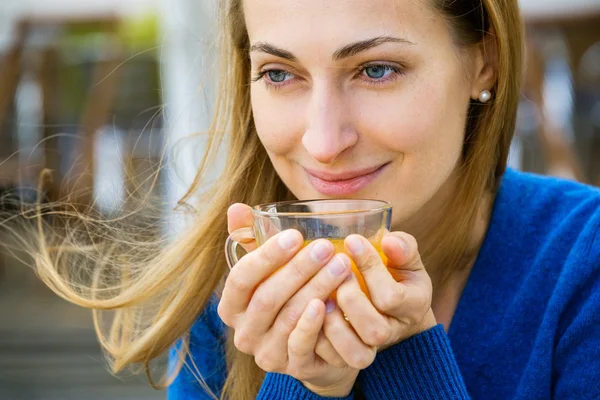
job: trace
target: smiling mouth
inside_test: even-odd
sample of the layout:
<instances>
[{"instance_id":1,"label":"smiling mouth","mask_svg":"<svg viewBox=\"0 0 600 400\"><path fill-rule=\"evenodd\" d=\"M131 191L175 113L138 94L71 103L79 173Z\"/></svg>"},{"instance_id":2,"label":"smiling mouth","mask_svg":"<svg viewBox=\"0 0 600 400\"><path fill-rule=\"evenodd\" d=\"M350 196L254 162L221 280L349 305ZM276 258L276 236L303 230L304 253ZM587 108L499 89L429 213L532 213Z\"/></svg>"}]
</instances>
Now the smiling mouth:
<instances>
[{"instance_id":1,"label":"smiling mouth","mask_svg":"<svg viewBox=\"0 0 600 400\"><path fill-rule=\"evenodd\" d=\"M382 165L359 170L336 173L309 170L305 168L309 180L311 184L316 190L325 195L331 196L350 195L363 189L376 179L390 163L389 162Z\"/></svg>"}]
</instances>

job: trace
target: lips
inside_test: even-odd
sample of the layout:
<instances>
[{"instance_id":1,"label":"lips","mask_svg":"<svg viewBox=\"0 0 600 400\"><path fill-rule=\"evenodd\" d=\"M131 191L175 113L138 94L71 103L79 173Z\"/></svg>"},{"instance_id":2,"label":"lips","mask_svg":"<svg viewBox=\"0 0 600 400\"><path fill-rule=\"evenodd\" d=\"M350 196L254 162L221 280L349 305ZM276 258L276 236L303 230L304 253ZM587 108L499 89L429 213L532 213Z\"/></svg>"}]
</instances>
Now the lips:
<instances>
[{"instance_id":1,"label":"lips","mask_svg":"<svg viewBox=\"0 0 600 400\"><path fill-rule=\"evenodd\" d=\"M363 189L378 177L389 163L377 166L358 170L335 173L305 169L309 180L312 185L316 190L325 195L332 196L350 195Z\"/></svg>"}]
</instances>

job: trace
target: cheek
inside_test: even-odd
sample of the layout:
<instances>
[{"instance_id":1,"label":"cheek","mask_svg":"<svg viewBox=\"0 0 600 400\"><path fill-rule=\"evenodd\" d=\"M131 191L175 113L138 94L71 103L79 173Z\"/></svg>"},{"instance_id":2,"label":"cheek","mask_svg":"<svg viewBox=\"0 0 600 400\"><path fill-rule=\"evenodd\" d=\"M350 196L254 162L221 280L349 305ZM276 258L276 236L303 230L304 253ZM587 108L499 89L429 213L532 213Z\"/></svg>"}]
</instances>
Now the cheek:
<instances>
[{"instance_id":1,"label":"cheek","mask_svg":"<svg viewBox=\"0 0 600 400\"><path fill-rule=\"evenodd\" d=\"M407 160L411 157L415 158L448 152L457 153L462 147L464 124L463 107L456 101L454 105L444 95L429 87L422 86L417 90L406 92L401 96L391 97L382 101L361 101L359 132L368 133L372 140L378 142L379 146L396 153L403 153Z\"/></svg>"},{"instance_id":2,"label":"cheek","mask_svg":"<svg viewBox=\"0 0 600 400\"><path fill-rule=\"evenodd\" d=\"M301 142L303 130L303 111L300 99L291 96L285 99L273 100L277 97L269 93L265 88L258 87L251 90L251 100L254 122L259 138L267 150L270 154L279 156L287 154L293 151ZM261 85L258 82L253 85Z\"/></svg>"},{"instance_id":3,"label":"cheek","mask_svg":"<svg viewBox=\"0 0 600 400\"><path fill-rule=\"evenodd\" d=\"M465 89L446 76L436 75L428 71L426 77L420 76L407 83L405 87L393 92L364 92L346 93L348 110L346 123L353 126L361 137L360 153L372 151L403 154L405 163L434 165L454 163L460 154L463 142L466 104L463 100ZM302 148L302 137L305 130L306 108L310 93L294 92L274 95L257 82L251 91L251 98L254 120L259 138L272 157L283 157L300 152ZM420 165L412 165L418 169Z\"/></svg>"},{"instance_id":4,"label":"cheek","mask_svg":"<svg viewBox=\"0 0 600 400\"><path fill-rule=\"evenodd\" d=\"M364 132L369 132L370 141L377 144L377 148L401 157L388 176L394 183L387 180L378 187L377 196L392 200L398 209L395 223L402 220L416 211L433 197L454 170L460 159L464 140L464 127L469 95L460 85L442 77L434 80L434 75L429 74L427 79L421 77L412 85L408 84L395 94L385 97L363 99L361 111Z\"/></svg>"}]
</instances>

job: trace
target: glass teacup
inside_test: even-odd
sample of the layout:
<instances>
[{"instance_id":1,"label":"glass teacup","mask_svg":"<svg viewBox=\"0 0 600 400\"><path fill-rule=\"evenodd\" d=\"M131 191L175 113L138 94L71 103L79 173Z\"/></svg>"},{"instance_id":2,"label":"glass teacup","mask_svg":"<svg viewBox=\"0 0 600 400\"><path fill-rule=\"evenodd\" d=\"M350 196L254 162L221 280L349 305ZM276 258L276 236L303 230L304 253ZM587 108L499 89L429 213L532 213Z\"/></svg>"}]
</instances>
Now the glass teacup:
<instances>
[{"instance_id":1,"label":"glass teacup","mask_svg":"<svg viewBox=\"0 0 600 400\"><path fill-rule=\"evenodd\" d=\"M317 239L327 239L333 244L336 253L346 253L344 245L344 239L351 234L358 234L370 241L378 252L383 261L387 266L387 259L381 248L381 241L385 233L390 230L392 211L392 207L390 203L378 200L354 199L329 199L323 200L288 201L258 205L252 208L253 222L253 227L240 229L232 233L226 241L225 252L229 267L232 268L239 260L237 250L239 244L254 240L259 247L270 238L280 232L289 229L296 229L304 236L304 246ZM368 290L363 279L354 262L352 262L352 270L356 275L362 290L368 296Z\"/></svg>"}]
</instances>

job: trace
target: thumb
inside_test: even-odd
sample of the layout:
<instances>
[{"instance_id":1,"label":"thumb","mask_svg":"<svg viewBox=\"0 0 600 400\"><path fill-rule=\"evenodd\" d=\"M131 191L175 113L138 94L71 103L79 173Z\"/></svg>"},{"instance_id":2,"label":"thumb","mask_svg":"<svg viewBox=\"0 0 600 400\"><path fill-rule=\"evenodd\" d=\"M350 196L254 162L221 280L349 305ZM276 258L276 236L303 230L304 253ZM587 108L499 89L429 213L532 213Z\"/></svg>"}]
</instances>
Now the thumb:
<instances>
[{"instance_id":1,"label":"thumb","mask_svg":"<svg viewBox=\"0 0 600 400\"><path fill-rule=\"evenodd\" d=\"M230 234L235 231L241 228L252 227L253 223L251 207L245 204L241 203L235 203L229 207L227 212L228 226L228 231Z\"/></svg>"},{"instance_id":2,"label":"thumb","mask_svg":"<svg viewBox=\"0 0 600 400\"><path fill-rule=\"evenodd\" d=\"M253 224L252 208L246 204L240 203L235 203L229 207L227 213L228 227L228 231L230 234L239 229L244 228L252 228ZM249 252L256 248L256 244L254 240L248 242L240 243L245 250Z\"/></svg>"},{"instance_id":3,"label":"thumb","mask_svg":"<svg viewBox=\"0 0 600 400\"><path fill-rule=\"evenodd\" d=\"M382 249L384 253L388 258L388 269L402 270L407 271L414 271L425 270L418 250L418 246L415 238L410 234L403 232L391 232L382 238Z\"/></svg>"}]
</instances>

